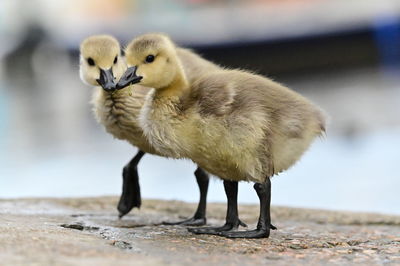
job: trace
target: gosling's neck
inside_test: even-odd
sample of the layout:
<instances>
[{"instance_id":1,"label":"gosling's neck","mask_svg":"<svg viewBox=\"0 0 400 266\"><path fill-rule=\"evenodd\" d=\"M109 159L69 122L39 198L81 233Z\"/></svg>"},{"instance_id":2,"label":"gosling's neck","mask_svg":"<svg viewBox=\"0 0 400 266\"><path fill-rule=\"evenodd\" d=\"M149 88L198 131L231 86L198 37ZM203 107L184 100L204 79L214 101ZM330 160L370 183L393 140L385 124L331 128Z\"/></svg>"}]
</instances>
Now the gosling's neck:
<instances>
[{"instance_id":1,"label":"gosling's neck","mask_svg":"<svg viewBox=\"0 0 400 266\"><path fill-rule=\"evenodd\" d=\"M180 68L179 68L172 82L167 86L163 88L157 89L154 95L155 99L180 99L188 93L190 88L189 87L189 83L182 69Z\"/></svg>"}]
</instances>

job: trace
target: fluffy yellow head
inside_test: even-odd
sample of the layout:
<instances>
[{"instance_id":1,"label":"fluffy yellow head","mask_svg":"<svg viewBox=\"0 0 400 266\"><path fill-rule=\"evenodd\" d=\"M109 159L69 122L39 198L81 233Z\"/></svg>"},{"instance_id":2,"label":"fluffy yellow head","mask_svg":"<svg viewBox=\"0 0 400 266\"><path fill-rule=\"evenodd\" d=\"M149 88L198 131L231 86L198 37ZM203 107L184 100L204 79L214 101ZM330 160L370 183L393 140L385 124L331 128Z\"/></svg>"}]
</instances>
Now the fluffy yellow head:
<instances>
[{"instance_id":1,"label":"fluffy yellow head","mask_svg":"<svg viewBox=\"0 0 400 266\"><path fill-rule=\"evenodd\" d=\"M129 67L133 66L137 66L136 74L143 77L139 84L157 89L161 89L170 85L175 79L180 67L180 64L177 57L174 43L165 35L161 34L146 34L134 39L127 47L125 51L127 63Z\"/></svg>"},{"instance_id":2,"label":"fluffy yellow head","mask_svg":"<svg viewBox=\"0 0 400 266\"><path fill-rule=\"evenodd\" d=\"M81 44L80 49L80 76L82 81L90 85L97 86L99 85L97 81L100 77L100 70L112 70L114 77L118 80L122 75L126 69L126 64L121 56L121 51L119 42L114 37L107 35L97 35L86 38Z\"/></svg>"}]
</instances>

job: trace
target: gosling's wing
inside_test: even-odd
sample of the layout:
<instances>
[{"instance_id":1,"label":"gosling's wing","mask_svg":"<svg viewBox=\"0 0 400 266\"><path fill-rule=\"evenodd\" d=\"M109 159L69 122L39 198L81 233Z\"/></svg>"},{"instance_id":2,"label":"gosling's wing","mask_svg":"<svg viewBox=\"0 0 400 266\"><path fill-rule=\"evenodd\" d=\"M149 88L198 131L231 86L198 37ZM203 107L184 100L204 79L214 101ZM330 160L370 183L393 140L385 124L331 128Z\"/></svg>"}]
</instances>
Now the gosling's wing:
<instances>
[{"instance_id":1,"label":"gosling's wing","mask_svg":"<svg viewBox=\"0 0 400 266\"><path fill-rule=\"evenodd\" d=\"M206 75L196 81L192 84L192 88L194 92L195 101L196 101L198 108L200 114L206 116L210 115L219 116L225 115L231 111L234 100L235 95L235 91L229 81L215 75Z\"/></svg>"}]
</instances>

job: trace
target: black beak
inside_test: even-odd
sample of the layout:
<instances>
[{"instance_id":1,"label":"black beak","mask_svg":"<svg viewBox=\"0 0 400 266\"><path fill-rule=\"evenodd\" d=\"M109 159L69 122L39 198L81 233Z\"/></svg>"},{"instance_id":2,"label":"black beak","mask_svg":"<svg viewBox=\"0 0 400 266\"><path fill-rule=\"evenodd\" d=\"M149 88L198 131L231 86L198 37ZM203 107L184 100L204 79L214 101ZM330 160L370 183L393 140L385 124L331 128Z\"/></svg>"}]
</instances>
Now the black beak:
<instances>
[{"instance_id":1,"label":"black beak","mask_svg":"<svg viewBox=\"0 0 400 266\"><path fill-rule=\"evenodd\" d=\"M131 67L129 67L122 76L116 85L116 89L122 89L132 84L135 84L140 82L142 78L142 76L137 76L136 73L137 67L135 66Z\"/></svg>"},{"instance_id":2,"label":"black beak","mask_svg":"<svg viewBox=\"0 0 400 266\"><path fill-rule=\"evenodd\" d=\"M110 92L115 91L116 87L115 89L116 83L115 85L113 73L111 68L107 70L100 69L100 78L96 80L98 83L105 91Z\"/></svg>"}]
</instances>

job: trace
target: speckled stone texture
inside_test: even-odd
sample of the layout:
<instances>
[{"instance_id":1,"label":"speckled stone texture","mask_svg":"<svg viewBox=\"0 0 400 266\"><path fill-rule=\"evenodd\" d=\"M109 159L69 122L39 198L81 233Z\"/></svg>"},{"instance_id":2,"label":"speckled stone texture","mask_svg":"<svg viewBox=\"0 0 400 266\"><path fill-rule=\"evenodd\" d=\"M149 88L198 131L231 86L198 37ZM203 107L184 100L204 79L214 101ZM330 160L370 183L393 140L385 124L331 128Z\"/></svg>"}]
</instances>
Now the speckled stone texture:
<instances>
[{"instance_id":1,"label":"speckled stone texture","mask_svg":"<svg viewBox=\"0 0 400 266\"><path fill-rule=\"evenodd\" d=\"M346 265L350 264L371 265L400 265L400 217L384 215L288 208L272 206L272 221L278 228L277 232L273 230L269 239L240 239L232 240L216 236L192 235L184 226L165 226L159 224L165 220L173 221L193 214L196 205L174 201L144 200L141 210L136 209L119 221L116 209L117 197L101 197L101 198L57 199L34 199L0 200L0 265L205 265L258 265L262 264L281 265ZM225 214L225 204L208 204L208 223L214 225L223 225ZM239 205L240 218L253 228L258 218L258 205Z\"/></svg>"}]
</instances>

